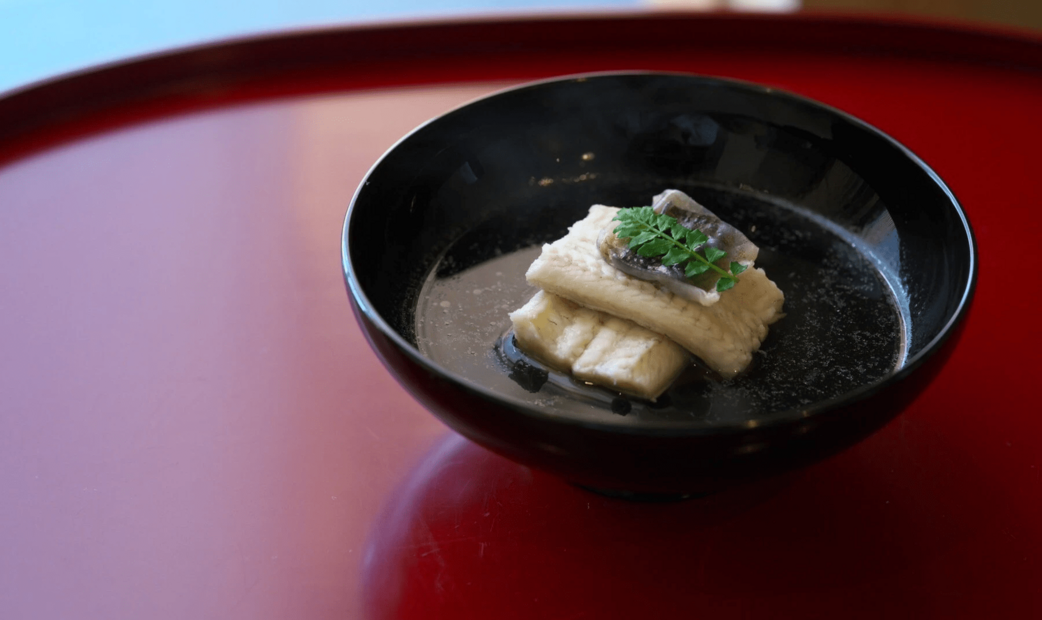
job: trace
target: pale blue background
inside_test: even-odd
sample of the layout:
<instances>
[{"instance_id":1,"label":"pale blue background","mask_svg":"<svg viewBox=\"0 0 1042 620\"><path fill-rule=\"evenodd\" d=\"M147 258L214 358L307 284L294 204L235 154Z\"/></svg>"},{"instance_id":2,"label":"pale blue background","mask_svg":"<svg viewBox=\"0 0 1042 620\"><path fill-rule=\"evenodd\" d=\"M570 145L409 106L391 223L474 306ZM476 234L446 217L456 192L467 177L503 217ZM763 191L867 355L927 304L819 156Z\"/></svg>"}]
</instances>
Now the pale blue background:
<instances>
[{"instance_id":1,"label":"pale blue background","mask_svg":"<svg viewBox=\"0 0 1042 620\"><path fill-rule=\"evenodd\" d=\"M620 8L637 6L640 0L446 0L436 3L418 0L202 0L0 0L0 93L51 76L128 56L226 37L287 28L379 20L527 10L591 10L597 7Z\"/></svg>"}]
</instances>

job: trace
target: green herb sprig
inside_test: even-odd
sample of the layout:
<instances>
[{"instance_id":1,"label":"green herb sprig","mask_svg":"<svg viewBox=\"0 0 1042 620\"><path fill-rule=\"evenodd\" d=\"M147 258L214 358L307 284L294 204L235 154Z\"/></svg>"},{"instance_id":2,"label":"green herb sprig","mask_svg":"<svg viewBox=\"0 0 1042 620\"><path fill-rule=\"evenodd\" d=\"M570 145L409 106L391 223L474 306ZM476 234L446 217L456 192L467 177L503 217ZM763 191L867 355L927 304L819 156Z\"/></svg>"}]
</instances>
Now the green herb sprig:
<instances>
[{"instance_id":1,"label":"green herb sprig","mask_svg":"<svg viewBox=\"0 0 1042 620\"><path fill-rule=\"evenodd\" d=\"M731 262L729 272L713 263L726 256L726 252L707 245L708 237L699 230L690 229L680 224L676 218L663 214L656 214L652 207L622 208L612 220L621 222L613 231L619 239L629 238L628 247L642 257L659 258L664 266L683 264L685 276L691 278L711 270L721 275L715 286L718 292L723 292L733 287L739 281L737 276L747 268L738 262Z\"/></svg>"}]
</instances>

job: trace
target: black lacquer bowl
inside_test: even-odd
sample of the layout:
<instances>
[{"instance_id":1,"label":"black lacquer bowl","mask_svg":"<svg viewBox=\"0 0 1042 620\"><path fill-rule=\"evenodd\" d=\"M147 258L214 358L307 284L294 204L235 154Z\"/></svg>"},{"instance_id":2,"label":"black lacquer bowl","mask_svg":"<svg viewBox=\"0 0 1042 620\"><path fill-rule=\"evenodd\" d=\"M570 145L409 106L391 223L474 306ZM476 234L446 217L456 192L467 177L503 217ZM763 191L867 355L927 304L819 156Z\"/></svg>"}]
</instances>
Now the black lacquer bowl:
<instances>
[{"instance_id":1,"label":"black lacquer bowl","mask_svg":"<svg viewBox=\"0 0 1042 620\"><path fill-rule=\"evenodd\" d=\"M353 307L370 342L394 376L433 413L463 435L516 461L559 474L577 484L630 497L701 493L808 464L856 443L897 415L935 376L956 344L976 279L975 245L965 214L938 176L899 143L855 118L807 99L757 85L687 75L636 73L589 75L535 83L480 99L421 126L393 147L372 169L353 198L343 232L343 268ZM785 317L774 324L748 372L725 383L692 369L656 402L641 401L576 382L525 358L513 345L508 314L534 294L523 274L542 244L558 238L593 205L640 206L667 187L683 190L745 232L762 249L757 262L786 294Z\"/></svg>"}]
</instances>

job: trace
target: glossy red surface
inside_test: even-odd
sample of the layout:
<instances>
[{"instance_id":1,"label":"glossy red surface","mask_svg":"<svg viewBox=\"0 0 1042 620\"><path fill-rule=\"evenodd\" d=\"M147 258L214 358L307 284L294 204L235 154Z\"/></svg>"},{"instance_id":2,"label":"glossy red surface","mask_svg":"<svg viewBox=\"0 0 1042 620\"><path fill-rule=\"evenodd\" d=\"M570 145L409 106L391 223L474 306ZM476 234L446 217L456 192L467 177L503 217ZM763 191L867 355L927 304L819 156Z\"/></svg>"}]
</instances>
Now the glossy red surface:
<instances>
[{"instance_id":1,"label":"glossy red surface","mask_svg":"<svg viewBox=\"0 0 1042 620\"><path fill-rule=\"evenodd\" d=\"M807 19L788 21L670 16L464 27L428 24L414 40L433 51L426 61L394 55L392 45L418 31L400 28L340 31L218 46L85 74L0 99L0 419L0 618L496 618L706 617L1033 617L1042 613L1042 427L1036 381L1042 333L1034 316L1042 300L1030 256L1042 243L1042 187L1035 178L1042 138L1042 42L909 25ZM933 385L908 411L864 443L797 474L698 500L672 504L635 504L602 498L496 457L454 436L409 398L375 360L351 315L339 270L339 235L347 202L371 163L402 134L429 117L514 80L580 71L637 68L683 70L768 83L812 97L860 116L905 143L946 179L972 219L981 255L979 287L961 345ZM619 55L563 43L568 29L582 42L621 32L644 43ZM353 64L328 62L332 41L349 50L365 41L370 54ZM465 33L495 31L468 55ZM688 43L651 35L664 27L688 32ZM161 89L163 71L178 72L177 88ZM278 64L279 50L292 49L299 62ZM789 51L781 43L788 31L801 42Z\"/></svg>"}]
</instances>

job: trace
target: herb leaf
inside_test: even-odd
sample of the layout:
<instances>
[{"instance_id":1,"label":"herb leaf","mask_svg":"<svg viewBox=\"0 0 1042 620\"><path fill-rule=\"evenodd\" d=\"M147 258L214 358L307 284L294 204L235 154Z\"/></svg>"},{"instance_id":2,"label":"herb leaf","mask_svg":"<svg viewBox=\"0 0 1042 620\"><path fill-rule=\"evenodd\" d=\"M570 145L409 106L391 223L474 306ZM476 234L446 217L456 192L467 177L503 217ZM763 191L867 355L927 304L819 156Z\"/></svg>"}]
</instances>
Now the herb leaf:
<instances>
[{"instance_id":1,"label":"herb leaf","mask_svg":"<svg viewBox=\"0 0 1042 620\"><path fill-rule=\"evenodd\" d=\"M698 230L691 230L686 233L686 240L687 244L690 248L695 249L699 246L707 242L708 238L705 234Z\"/></svg>"},{"instance_id":2,"label":"herb leaf","mask_svg":"<svg viewBox=\"0 0 1042 620\"><path fill-rule=\"evenodd\" d=\"M733 287L737 283L737 278L721 278L717 283L717 288L716 286L718 292L723 292Z\"/></svg>"},{"instance_id":3,"label":"herb leaf","mask_svg":"<svg viewBox=\"0 0 1042 620\"><path fill-rule=\"evenodd\" d=\"M675 246L670 248L662 259L662 265L669 266L681 263L689 259L691 257L685 248Z\"/></svg>"},{"instance_id":4,"label":"herb leaf","mask_svg":"<svg viewBox=\"0 0 1042 620\"><path fill-rule=\"evenodd\" d=\"M690 261L685 268L685 277L692 278L697 275L704 273L709 270L709 265L695 261Z\"/></svg>"},{"instance_id":5,"label":"herb leaf","mask_svg":"<svg viewBox=\"0 0 1042 620\"><path fill-rule=\"evenodd\" d=\"M706 247L704 251L706 257L709 262L714 263L718 260L726 255L726 252L713 247Z\"/></svg>"},{"instance_id":6,"label":"herb leaf","mask_svg":"<svg viewBox=\"0 0 1042 620\"><path fill-rule=\"evenodd\" d=\"M639 233L635 236L632 237L633 241L631 241L631 244L642 245L654 239L658 238L658 234L653 231L645 231Z\"/></svg>"},{"instance_id":7,"label":"herb leaf","mask_svg":"<svg viewBox=\"0 0 1042 620\"><path fill-rule=\"evenodd\" d=\"M640 245L636 250L639 255L647 257L658 257L668 252L671 247L671 243L669 239L662 237L657 237Z\"/></svg>"},{"instance_id":8,"label":"herb leaf","mask_svg":"<svg viewBox=\"0 0 1042 620\"><path fill-rule=\"evenodd\" d=\"M721 275L715 286L718 292L729 290L737 283L737 276L745 270L745 266L733 261L729 263L729 271L713 264L727 255L725 251L705 245L709 238L701 231L684 227L676 218L663 214L656 214L651 207L622 208L612 220L620 222L613 232L621 239L629 238L628 247L641 256L660 259L664 266L682 265L688 279L712 270ZM698 251L703 245L702 252Z\"/></svg>"}]
</instances>

